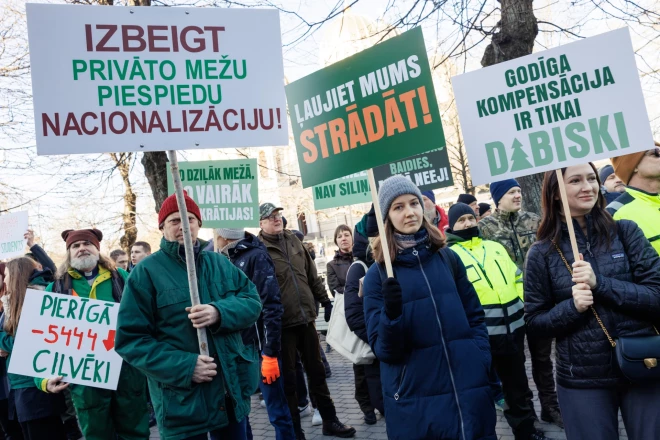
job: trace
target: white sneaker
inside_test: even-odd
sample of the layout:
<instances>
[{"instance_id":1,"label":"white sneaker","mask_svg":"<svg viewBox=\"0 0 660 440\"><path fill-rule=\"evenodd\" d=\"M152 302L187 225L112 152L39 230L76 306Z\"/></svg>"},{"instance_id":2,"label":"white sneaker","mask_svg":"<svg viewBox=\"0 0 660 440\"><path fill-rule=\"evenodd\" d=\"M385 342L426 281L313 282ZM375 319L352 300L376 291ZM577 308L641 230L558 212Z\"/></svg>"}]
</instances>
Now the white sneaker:
<instances>
[{"instance_id":1,"label":"white sneaker","mask_svg":"<svg viewBox=\"0 0 660 440\"><path fill-rule=\"evenodd\" d=\"M312 426L318 426L323 424L323 420L321 416L320 411L318 411L318 409L314 411L314 414L312 420Z\"/></svg>"},{"instance_id":2,"label":"white sneaker","mask_svg":"<svg viewBox=\"0 0 660 440\"><path fill-rule=\"evenodd\" d=\"M309 416L312 414L312 410L310 405L308 404L304 407L298 407L300 416L301 419L305 417Z\"/></svg>"},{"instance_id":3,"label":"white sneaker","mask_svg":"<svg viewBox=\"0 0 660 440\"><path fill-rule=\"evenodd\" d=\"M265 408L266 406L265 400L260 400L260 406Z\"/></svg>"}]
</instances>

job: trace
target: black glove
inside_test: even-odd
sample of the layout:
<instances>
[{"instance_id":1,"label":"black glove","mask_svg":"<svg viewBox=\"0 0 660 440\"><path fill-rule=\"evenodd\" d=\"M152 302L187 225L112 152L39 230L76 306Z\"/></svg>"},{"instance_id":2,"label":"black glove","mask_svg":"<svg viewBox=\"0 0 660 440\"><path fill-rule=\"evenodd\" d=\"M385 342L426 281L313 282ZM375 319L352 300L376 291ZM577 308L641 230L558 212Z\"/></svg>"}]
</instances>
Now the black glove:
<instances>
[{"instance_id":1,"label":"black glove","mask_svg":"<svg viewBox=\"0 0 660 440\"><path fill-rule=\"evenodd\" d=\"M394 278L387 278L382 286L382 294L384 299L385 311L390 320L395 320L402 315L402 291L399 282Z\"/></svg>"},{"instance_id":2,"label":"black glove","mask_svg":"<svg viewBox=\"0 0 660 440\"><path fill-rule=\"evenodd\" d=\"M323 304L324 308L324 316L325 322L329 322L331 315L333 307L332 303L329 301Z\"/></svg>"}]
</instances>

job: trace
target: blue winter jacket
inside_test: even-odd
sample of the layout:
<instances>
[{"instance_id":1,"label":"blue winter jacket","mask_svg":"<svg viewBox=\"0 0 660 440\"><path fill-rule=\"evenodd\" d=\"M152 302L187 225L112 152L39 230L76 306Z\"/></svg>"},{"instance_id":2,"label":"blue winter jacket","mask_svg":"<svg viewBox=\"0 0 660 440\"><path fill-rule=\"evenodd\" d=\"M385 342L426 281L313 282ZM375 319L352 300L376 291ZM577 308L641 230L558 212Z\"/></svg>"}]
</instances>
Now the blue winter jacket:
<instances>
[{"instance_id":1,"label":"blue winter jacket","mask_svg":"<svg viewBox=\"0 0 660 440\"><path fill-rule=\"evenodd\" d=\"M388 438L411 440L496 440L495 426L496 416L488 377L491 361L490 349L484 314L477 295L467 277L464 265L451 251L443 250L432 254L428 244L420 244L412 248L399 252L394 262L394 273L402 288L403 315L391 321L385 313L381 288L386 270L378 264L371 265L364 282L364 309L370 345L381 362L381 372Z\"/></svg>"},{"instance_id":2,"label":"blue winter jacket","mask_svg":"<svg viewBox=\"0 0 660 440\"><path fill-rule=\"evenodd\" d=\"M241 332L244 343L251 343L258 340L262 352L268 357L279 357L281 345L281 322L283 311L283 306L281 302L281 295L273 263L264 244L254 235L246 232L245 237L234 247L228 250L228 255L231 262L246 274L249 279L254 283L261 298L262 306L262 313L257 323Z\"/></svg>"}]
</instances>

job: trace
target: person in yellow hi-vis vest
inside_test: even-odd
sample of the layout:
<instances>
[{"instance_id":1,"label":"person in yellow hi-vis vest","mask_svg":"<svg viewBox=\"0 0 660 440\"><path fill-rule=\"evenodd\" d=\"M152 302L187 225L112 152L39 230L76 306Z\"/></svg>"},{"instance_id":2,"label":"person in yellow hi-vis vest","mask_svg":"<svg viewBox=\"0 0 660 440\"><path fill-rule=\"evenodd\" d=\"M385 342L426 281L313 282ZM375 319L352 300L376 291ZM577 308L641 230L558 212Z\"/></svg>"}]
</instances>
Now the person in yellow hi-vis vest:
<instances>
[{"instance_id":1,"label":"person in yellow hi-vis vest","mask_svg":"<svg viewBox=\"0 0 660 440\"><path fill-rule=\"evenodd\" d=\"M660 254L660 143L655 142L655 146L648 150L617 157L611 159L615 173L627 186L625 193L609 204L607 210L615 220L632 220L637 224L656 251Z\"/></svg>"},{"instance_id":2,"label":"person in yellow hi-vis vest","mask_svg":"<svg viewBox=\"0 0 660 440\"><path fill-rule=\"evenodd\" d=\"M73 402L84 435L87 440L113 440L117 438L124 440L147 440L150 434L148 425L147 388L145 376L126 362L123 362L117 389L116 391L71 384L70 388ZM128 273L122 269L116 268L112 260L100 254L100 242L103 236L102 232L96 229L84 229L82 230L67 230L62 233L62 237L66 243L67 259L59 269L55 281L46 287L46 291L111 302L120 302ZM47 383L42 383L42 390L46 391Z\"/></svg>"},{"instance_id":3,"label":"person in yellow hi-vis vest","mask_svg":"<svg viewBox=\"0 0 660 440\"><path fill-rule=\"evenodd\" d=\"M469 281L473 284L485 313L485 321L488 332L492 358L492 365L501 382L505 401L504 414L513 431L516 440L545 439L542 433L534 428L535 413L526 396L530 393L525 365L524 343L525 327L522 294L522 272L512 260L504 247L496 242L482 239L473 210L468 204L458 203L451 206L448 213L449 228L446 232L447 244L463 262Z\"/></svg>"}]
</instances>

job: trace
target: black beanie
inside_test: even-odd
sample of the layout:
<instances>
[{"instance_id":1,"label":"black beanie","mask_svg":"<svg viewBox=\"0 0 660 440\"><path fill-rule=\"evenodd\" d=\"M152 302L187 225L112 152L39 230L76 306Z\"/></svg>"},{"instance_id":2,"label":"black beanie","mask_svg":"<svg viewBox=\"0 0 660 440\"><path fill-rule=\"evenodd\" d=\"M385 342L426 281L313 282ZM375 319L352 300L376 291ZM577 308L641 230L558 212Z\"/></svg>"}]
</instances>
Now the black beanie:
<instances>
[{"instance_id":1,"label":"black beanie","mask_svg":"<svg viewBox=\"0 0 660 440\"><path fill-rule=\"evenodd\" d=\"M463 215L470 214L474 216L474 210L468 205L460 202L450 206L448 214L449 228L453 230L455 224L458 219Z\"/></svg>"},{"instance_id":2,"label":"black beanie","mask_svg":"<svg viewBox=\"0 0 660 440\"><path fill-rule=\"evenodd\" d=\"M486 203L480 203L478 204L479 208L479 216L483 216L487 211L492 209L490 204Z\"/></svg>"},{"instance_id":3,"label":"black beanie","mask_svg":"<svg viewBox=\"0 0 660 440\"><path fill-rule=\"evenodd\" d=\"M457 203L462 203L468 205L472 203L477 201L476 197L470 194L460 194L458 198Z\"/></svg>"}]
</instances>

